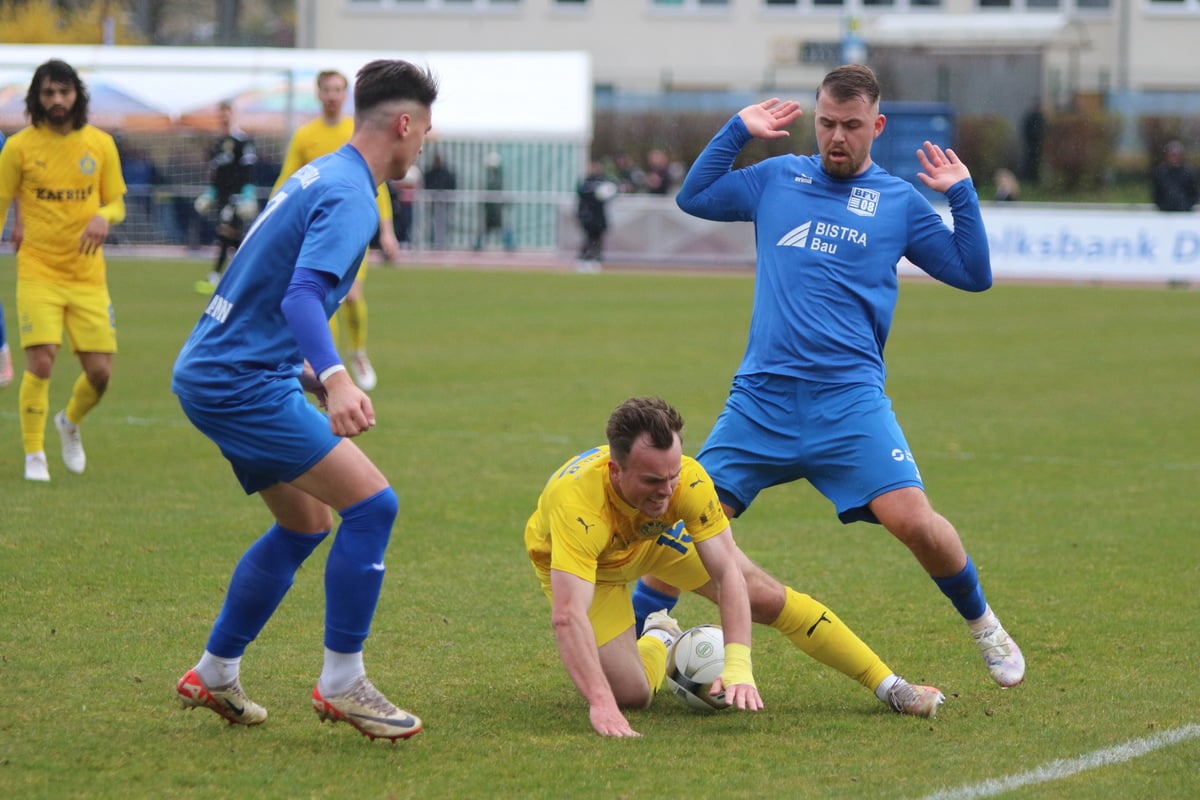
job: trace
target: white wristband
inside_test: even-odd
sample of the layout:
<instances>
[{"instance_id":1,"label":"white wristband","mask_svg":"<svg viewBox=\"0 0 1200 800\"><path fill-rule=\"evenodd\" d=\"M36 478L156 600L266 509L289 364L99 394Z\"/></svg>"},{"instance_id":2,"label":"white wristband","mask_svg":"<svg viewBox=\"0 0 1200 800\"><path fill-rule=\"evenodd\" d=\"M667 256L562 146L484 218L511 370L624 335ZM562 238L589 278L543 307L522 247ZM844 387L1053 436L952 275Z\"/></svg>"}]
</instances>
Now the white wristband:
<instances>
[{"instance_id":1,"label":"white wristband","mask_svg":"<svg viewBox=\"0 0 1200 800\"><path fill-rule=\"evenodd\" d=\"M346 367L342 364L339 363L329 367L320 373L318 377L319 381L323 384L327 381L328 378L340 371L345 371Z\"/></svg>"}]
</instances>

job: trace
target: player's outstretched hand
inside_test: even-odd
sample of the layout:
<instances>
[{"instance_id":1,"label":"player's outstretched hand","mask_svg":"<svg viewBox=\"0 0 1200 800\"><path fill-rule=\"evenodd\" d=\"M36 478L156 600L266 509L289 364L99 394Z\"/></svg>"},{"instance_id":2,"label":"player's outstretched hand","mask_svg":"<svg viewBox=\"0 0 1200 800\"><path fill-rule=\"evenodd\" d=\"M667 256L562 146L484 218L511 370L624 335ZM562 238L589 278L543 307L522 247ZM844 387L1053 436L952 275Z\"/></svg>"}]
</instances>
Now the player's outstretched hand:
<instances>
[{"instance_id":1,"label":"player's outstretched hand","mask_svg":"<svg viewBox=\"0 0 1200 800\"><path fill-rule=\"evenodd\" d=\"M723 690L725 694L725 703L741 710L756 711L763 709L763 702L755 685L751 683L739 683L725 687L721 678L717 678L713 683L710 694L716 696Z\"/></svg>"},{"instance_id":2,"label":"player's outstretched hand","mask_svg":"<svg viewBox=\"0 0 1200 800\"><path fill-rule=\"evenodd\" d=\"M640 737L641 734L633 730L624 716L614 704L611 708L605 708L594 706L590 708L589 715L592 726L597 733L603 736L625 738Z\"/></svg>"},{"instance_id":3,"label":"player's outstretched hand","mask_svg":"<svg viewBox=\"0 0 1200 800\"><path fill-rule=\"evenodd\" d=\"M971 176L968 169L959 159L953 150L948 148L944 149L925 140L923 150L915 151L923 171L917 174L921 181L931 189L943 193L956 183Z\"/></svg>"},{"instance_id":4,"label":"player's outstretched hand","mask_svg":"<svg viewBox=\"0 0 1200 800\"><path fill-rule=\"evenodd\" d=\"M748 131L756 138L765 139L775 139L789 136L788 128L803 114L797 101L784 101L777 98L772 98L757 104L746 107L739 114Z\"/></svg>"}]
</instances>

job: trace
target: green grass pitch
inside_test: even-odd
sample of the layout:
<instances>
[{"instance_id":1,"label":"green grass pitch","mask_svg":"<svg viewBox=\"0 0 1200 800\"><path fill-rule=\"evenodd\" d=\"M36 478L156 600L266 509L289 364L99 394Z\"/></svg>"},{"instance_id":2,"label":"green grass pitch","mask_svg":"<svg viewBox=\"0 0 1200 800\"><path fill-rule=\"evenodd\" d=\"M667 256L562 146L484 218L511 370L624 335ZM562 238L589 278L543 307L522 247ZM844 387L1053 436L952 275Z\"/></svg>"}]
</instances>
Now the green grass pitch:
<instances>
[{"instance_id":1,"label":"green grass pitch","mask_svg":"<svg viewBox=\"0 0 1200 800\"><path fill-rule=\"evenodd\" d=\"M755 669L766 710L699 716L662 694L650 710L629 714L640 740L597 738L554 650L548 612L522 548L521 531L546 476L567 457L602 440L606 415L629 394L659 394L679 407L687 421L685 450L695 453L719 411L744 344L753 282L750 276L373 268L367 285L378 426L358 441L392 480L402 500L385 587L365 656L379 688L426 720L425 732L397 745L367 741L347 726L319 725L307 701L321 661L323 545L243 662L243 685L272 715L259 729L231 728L209 712L184 712L173 699L173 683L199 656L237 556L269 523L260 500L244 497L216 449L186 422L169 390L171 362L206 301L191 290L207 263L111 258L110 273L121 346L110 391L83 427L89 469L80 477L63 469L52 425L47 438L53 482L43 486L23 482L16 382L0 396L0 784L11 798L309 797L422 798L896 798L989 796L974 787L1197 724L1200 615L1200 421L1200 293L1089 286L999 286L979 296L916 280L904 283L889 351L889 390L936 507L957 525L980 570L989 599L1022 645L1029 664L1026 684L1006 692L991 685L960 620L903 548L876 526L840 526L827 502L805 483L768 490L734 529L741 545L773 573L835 609L899 674L942 687L949 699L935 722L893 716L863 688L807 659L769 628L755 628ZM1200 742L1194 737L1074 775L1063 769L1004 796L1028 798L1186 797L1200 794ZM0 288L12 347L17 347L13 259L0 257ZM62 353L52 382L52 409L64 405L78 362ZM677 611L685 627L718 618L703 600L686 596Z\"/></svg>"}]
</instances>

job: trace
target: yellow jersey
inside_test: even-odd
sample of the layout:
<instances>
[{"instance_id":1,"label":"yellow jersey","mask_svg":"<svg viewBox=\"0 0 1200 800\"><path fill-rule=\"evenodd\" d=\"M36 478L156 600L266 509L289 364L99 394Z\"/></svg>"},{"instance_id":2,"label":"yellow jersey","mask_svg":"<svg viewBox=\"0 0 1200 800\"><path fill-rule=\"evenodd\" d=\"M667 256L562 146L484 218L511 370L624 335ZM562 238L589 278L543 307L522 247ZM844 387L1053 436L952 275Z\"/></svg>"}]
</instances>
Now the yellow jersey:
<instances>
[{"instance_id":1,"label":"yellow jersey","mask_svg":"<svg viewBox=\"0 0 1200 800\"><path fill-rule=\"evenodd\" d=\"M329 125L323 117L318 117L297 128L291 139L277 180L272 190L273 195L295 171L317 159L333 152L348 142L354 133L354 121L352 116L344 116L335 124ZM377 187L377 200L381 221L392 221L393 213L390 195L384 183Z\"/></svg>"},{"instance_id":2,"label":"yellow jersey","mask_svg":"<svg viewBox=\"0 0 1200 800\"><path fill-rule=\"evenodd\" d=\"M13 135L0 153L0 221L14 198L18 201L24 228L24 238L17 255L17 274L20 279L39 280L61 285L105 286L106 270L101 247L87 255L80 253L80 238L87 224L101 207L122 198L126 191L115 141L108 133L89 125L64 135L43 126L30 126Z\"/></svg>"},{"instance_id":3,"label":"yellow jersey","mask_svg":"<svg viewBox=\"0 0 1200 800\"><path fill-rule=\"evenodd\" d=\"M540 571L560 570L596 584L623 584L628 581L621 568L643 549L658 545L680 549L722 533L729 525L711 480L699 462L685 455L682 459L680 481L662 517L648 517L617 496L609 477L610 448L603 445L580 454L563 465L550 477L526 526L524 537L528 555Z\"/></svg>"}]
</instances>

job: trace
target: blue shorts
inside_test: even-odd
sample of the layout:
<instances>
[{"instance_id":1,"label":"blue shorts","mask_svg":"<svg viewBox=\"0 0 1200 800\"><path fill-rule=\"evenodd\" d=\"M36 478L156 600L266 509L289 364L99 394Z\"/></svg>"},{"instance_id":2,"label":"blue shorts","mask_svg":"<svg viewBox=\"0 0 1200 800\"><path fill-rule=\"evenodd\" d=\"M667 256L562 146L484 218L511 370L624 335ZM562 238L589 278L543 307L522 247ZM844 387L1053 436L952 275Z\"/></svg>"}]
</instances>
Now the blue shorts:
<instances>
[{"instance_id":1,"label":"blue shorts","mask_svg":"<svg viewBox=\"0 0 1200 800\"><path fill-rule=\"evenodd\" d=\"M836 385L772 375L736 376L727 402L697 458L715 483L721 501L732 508L737 516L747 509L762 489L804 478L833 503L842 522L878 521L867 505L881 494L903 487L923 487L919 471L887 397L879 386L860 384Z\"/></svg>"},{"instance_id":2,"label":"blue shorts","mask_svg":"<svg viewBox=\"0 0 1200 800\"><path fill-rule=\"evenodd\" d=\"M251 395L240 395L237 403L213 403L209 401L193 401L181 395L179 400L185 414L196 427L216 444L230 463L237 478L247 494L252 494L279 483L291 482L312 468L342 440L330 430L329 418L308 401L298 381L270 380Z\"/></svg>"}]
</instances>

